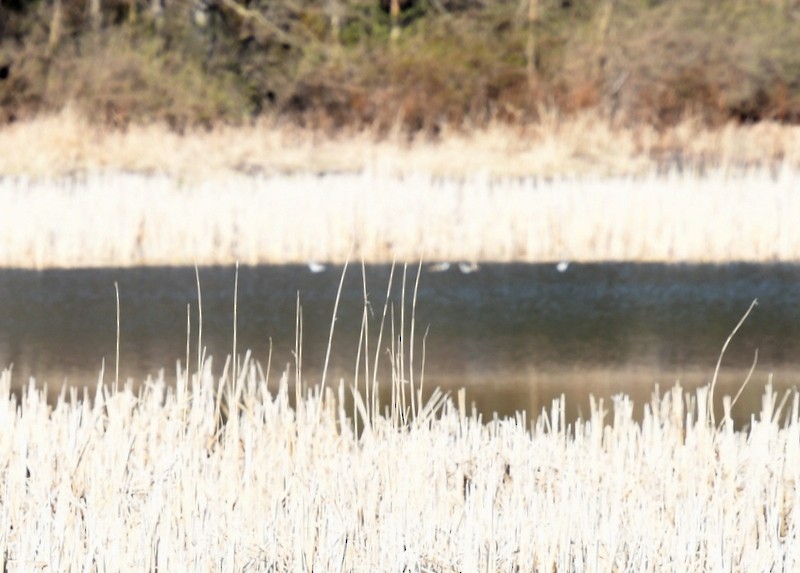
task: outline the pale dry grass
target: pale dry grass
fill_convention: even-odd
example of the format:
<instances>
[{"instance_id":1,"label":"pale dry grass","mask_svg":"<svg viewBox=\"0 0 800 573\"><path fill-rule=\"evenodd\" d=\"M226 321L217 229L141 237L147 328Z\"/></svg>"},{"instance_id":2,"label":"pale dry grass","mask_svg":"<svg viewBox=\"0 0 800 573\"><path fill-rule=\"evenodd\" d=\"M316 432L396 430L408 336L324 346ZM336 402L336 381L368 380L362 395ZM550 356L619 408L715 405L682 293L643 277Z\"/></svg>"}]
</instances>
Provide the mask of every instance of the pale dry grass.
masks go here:
<instances>
[{"instance_id":1,"label":"pale dry grass","mask_svg":"<svg viewBox=\"0 0 800 573\"><path fill-rule=\"evenodd\" d=\"M237 382L214 380L209 366L189 382L179 368L176 388L169 388L162 379L148 381L138 395L127 387L115 393L99 387L94 402L73 392L50 407L31 383L20 403L10 394L11 376L7 370L0 379L0 552L4 571L311 571L637 571L791 571L800 566L798 523L800 516L800 396L793 392L783 408L767 386L762 409L746 431L735 431L729 418L712 428L706 415L707 387L689 395L678 387L646 404L642 423L633 422L633 403L623 395L615 398L609 412L596 403L587 419L568 429L563 423L564 402L555 402L530 426L523 415L485 424L451 401L420 404L417 416L406 420L396 403L383 414L359 401L357 432L352 417L329 390L323 400L313 391L292 407L285 377L274 393L253 364L245 364ZM229 412L224 427L215 425L218 411ZM225 399L218 403L215 388L226 388Z\"/></svg>"},{"instance_id":2,"label":"pale dry grass","mask_svg":"<svg viewBox=\"0 0 800 573\"><path fill-rule=\"evenodd\" d=\"M53 404L32 379L21 393L13 393L10 369L0 375L0 564L4 571L261 571L444 572L467 571L794 571L800 561L797 524L800 517L800 395L796 390L779 397L767 385L759 412L744 431L733 429L730 398L722 399L724 415L716 426L709 407L709 386L687 394L678 385L662 396L655 392L636 423L631 399L618 394L609 406L592 400L588 418L567 427L564 398L550 403L530 424L525 413L486 423L468 407L463 390L454 401L436 390L423 402L424 352L421 368L414 359L416 285L408 314L403 295L398 325L394 309L387 327L388 294L382 317L369 318L367 298L353 387L326 385L324 370L319 385L311 386L301 373L302 352L298 349L293 391L286 372L276 385L248 355L215 378L210 360L199 359L193 374L177 366L174 386L163 377L147 380L135 393L131 382L110 391L101 372L94 399L65 388ZM377 361L383 353L382 339L390 351L392 401L381 404ZM367 324L380 320L376 345L370 345Z\"/></svg>"},{"instance_id":3,"label":"pale dry grass","mask_svg":"<svg viewBox=\"0 0 800 573\"><path fill-rule=\"evenodd\" d=\"M794 168L800 167L800 127L764 122L750 126L729 125L718 129L705 128L701 123L690 118L673 128L657 130L645 125L634 127L620 126L592 111L567 119L543 109L539 123L522 129L499 124L483 130L445 131L436 142L422 137L411 140L399 133L381 137L369 132L344 132L334 137L317 132L267 123L235 128L222 126L211 130L192 130L181 136L160 126L131 126L125 130L108 131L94 126L68 108L59 114L0 128L0 174L51 178L101 170L128 171L170 175L181 180L200 181L236 173L259 174L381 171L390 175L418 171L441 176L462 177L485 173L502 177L620 176L649 174L665 165L679 164L709 167L771 166L779 163Z\"/></svg>"},{"instance_id":4,"label":"pale dry grass","mask_svg":"<svg viewBox=\"0 0 800 573\"><path fill-rule=\"evenodd\" d=\"M439 141L407 141L396 134L380 140L366 132L330 138L319 133L266 125L192 132L181 136L157 126L132 126L124 131L103 131L69 111L0 129L0 266L30 268L122 265L268 263L342 262L349 255L374 263L394 260L543 261L795 261L800 259L800 200L795 192L800 178L800 128L767 123L710 130L690 120L662 133L647 127L624 129L589 113L566 120L545 111L539 124L523 130L500 126L470 134L444 133Z\"/></svg>"},{"instance_id":5,"label":"pale dry grass","mask_svg":"<svg viewBox=\"0 0 800 573\"><path fill-rule=\"evenodd\" d=\"M110 174L51 181L22 179L0 179L0 266L31 268L154 265L301 263L312 261L342 262L347 258L369 262L414 261L422 258L428 261L656 261L661 262L800 261L800 201L798 172L784 169L776 173L753 169L742 173L715 171L701 177L692 173L660 176L543 181L534 179L500 180L479 176L458 180L416 173L398 177L376 172L324 176L303 175L263 177L233 176L194 183L176 181L172 177Z\"/></svg>"}]
</instances>

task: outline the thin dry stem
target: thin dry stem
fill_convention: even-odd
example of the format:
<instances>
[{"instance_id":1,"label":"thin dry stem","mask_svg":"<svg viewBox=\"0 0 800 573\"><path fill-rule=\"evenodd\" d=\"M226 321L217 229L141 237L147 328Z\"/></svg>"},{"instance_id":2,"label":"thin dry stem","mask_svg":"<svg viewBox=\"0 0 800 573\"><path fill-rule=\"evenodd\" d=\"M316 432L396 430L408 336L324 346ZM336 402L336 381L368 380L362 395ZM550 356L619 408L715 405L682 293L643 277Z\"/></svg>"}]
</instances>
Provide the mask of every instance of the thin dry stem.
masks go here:
<instances>
[{"instance_id":1,"label":"thin dry stem","mask_svg":"<svg viewBox=\"0 0 800 573\"><path fill-rule=\"evenodd\" d=\"M708 402L708 415L711 422L711 427L715 426L715 416L713 408L714 404L714 392L720 368L724 354L730 342L758 302L755 298L748 309L734 328L724 343L719 355L718 359L709 389Z\"/></svg>"}]
</instances>

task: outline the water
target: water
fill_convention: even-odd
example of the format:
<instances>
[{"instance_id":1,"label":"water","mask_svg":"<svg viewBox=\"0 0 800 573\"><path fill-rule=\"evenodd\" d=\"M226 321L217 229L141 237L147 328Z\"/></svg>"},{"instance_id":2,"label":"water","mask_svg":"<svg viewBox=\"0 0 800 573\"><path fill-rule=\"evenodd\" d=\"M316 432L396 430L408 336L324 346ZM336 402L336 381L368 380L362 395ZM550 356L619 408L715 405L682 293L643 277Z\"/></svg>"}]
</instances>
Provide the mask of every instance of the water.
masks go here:
<instances>
[{"instance_id":1,"label":"water","mask_svg":"<svg viewBox=\"0 0 800 573\"><path fill-rule=\"evenodd\" d=\"M423 266L415 308L414 371L418 384L424 350L425 387L467 388L467 396L485 416L539 411L562 393L566 395L570 418L588 410L588 394L608 398L619 392L629 393L641 404L659 383L662 392L678 381L690 388L710 381L723 343L755 297L760 302L729 346L724 359L718 393L735 393L759 351L755 374L735 412L741 424L759 407L760 396L771 372L778 389L800 384L800 267L785 265L571 265L563 273L553 265L483 265L476 273L462 274L454 264L447 272L432 272ZM138 381L165 368L167 379L174 379L177 360L185 363L187 336L187 305L191 305L190 364L196 364L198 313L194 268L0 271L0 365L13 364L14 381L21 386L31 375L54 392L64 383L94 386L104 360L106 382L113 380L116 338L115 282L119 285L121 317L120 376ZM310 382L320 379L342 267L312 273L307 266L240 267L239 280L237 342L240 353L249 348L264 368L270 361L273 381L285 370L293 371L298 295L303 317L303 371ZM234 269L218 267L201 269L203 341L218 373L233 346ZM353 382L364 299L360 265L351 266L345 276L327 380ZM404 319L406 356L408 363L413 295L417 266L407 268L404 312L402 308L403 267L396 267L380 360L387 369L392 310L397 338ZM370 321L370 370L391 268L386 265L366 268Z\"/></svg>"}]
</instances>

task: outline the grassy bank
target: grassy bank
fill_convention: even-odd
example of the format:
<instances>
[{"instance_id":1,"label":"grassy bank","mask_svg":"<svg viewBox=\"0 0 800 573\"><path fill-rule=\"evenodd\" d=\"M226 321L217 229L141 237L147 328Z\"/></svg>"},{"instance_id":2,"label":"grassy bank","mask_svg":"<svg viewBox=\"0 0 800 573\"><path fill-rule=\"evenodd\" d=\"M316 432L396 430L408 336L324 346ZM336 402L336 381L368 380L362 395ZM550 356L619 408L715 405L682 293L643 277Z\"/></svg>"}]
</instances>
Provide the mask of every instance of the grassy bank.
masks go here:
<instances>
[{"instance_id":1,"label":"grassy bank","mask_svg":"<svg viewBox=\"0 0 800 573\"><path fill-rule=\"evenodd\" d=\"M501 180L479 177L456 180L423 174L394 177L375 172L355 175L250 177L241 176L184 185L172 178L108 174L53 181L18 179L0 180L0 266L28 268L157 265L297 263L355 260L370 262L424 261L657 261L661 262L800 261L800 234L795 231L800 215L797 171L785 170L776 174L757 169L743 173L715 171L702 178L694 174L549 182L535 179Z\"/></svg>"},{"instance_id":2,"label":"grassy bank","mask_svg":"<svg viewBox=\"0 0 800 573\"><path fill-rule=\"evenodd\" d=\"M236 378L213 379L208 368L190 380L179 370L176 387L168 388L163 379L149 381L137 395L127 387L116 392L99 387L93 401L70 391L52 406L31 383L19 402L10 394L11 376L7 370L0 379L0 450L2 487L0 553L4 569L243 571L537 571L793 570L799 562L797 484L800 477L800 394L779 402L768 387L761 408L746 431L734 431L727 416L713 424L707 416L708 388L686 395L678 387L646 404L641 424L632 421L633 403L621 395L610 405L594 404L588 418L565 428L563 402L556 401L529 424L524 416L484 424L469 413L462 398L418 404L410 397L380 407L359 393L355 413L342 409L342 396L350 390L301 393L293 403L285 377L276 389L246 362Z\"/></svg>"}]
</instances>

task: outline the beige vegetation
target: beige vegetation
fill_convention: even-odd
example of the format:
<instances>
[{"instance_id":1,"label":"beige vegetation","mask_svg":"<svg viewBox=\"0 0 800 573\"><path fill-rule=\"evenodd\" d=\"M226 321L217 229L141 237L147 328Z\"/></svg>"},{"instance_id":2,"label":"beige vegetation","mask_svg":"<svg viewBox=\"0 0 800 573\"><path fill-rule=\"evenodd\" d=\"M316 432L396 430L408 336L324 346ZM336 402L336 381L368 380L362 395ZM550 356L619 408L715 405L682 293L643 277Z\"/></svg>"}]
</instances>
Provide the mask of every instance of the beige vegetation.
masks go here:
<instances>
[{"instance_id":1,"label":"beige vegetation","mask_svg":"<svg viewBox=\"0 0 800 573\"><path fill-rule=\"evenodd\" d=\"M137 394L127 386L116 392L100 386L93 401L70 390L53 406L32 383L19 400L10 394L10 371L0 377L0 461L4 468L0 500L2 570L107 571L421 571L740 571L795 570L800 562L798 524L800 520L800 396L795 391L779 399L767 386L762 407L746 431L735 431L728 416L713 422L707 414L708 387L687 394L677 387L645 404L642 423L633 422L633 402L620 395L611 404L594 403L587 419L566 427L563 400L549 405L529 424L525 416L487 423L470 414L461 394L457 405L436 395L427 403L418 402L398 378L396 400L384 407L355 391L357 407L352 413L343 408L345 388L299 394L293 407L286 378L272 388L252 363L244 363L238 376L214 379L208 367L192 377L178 369L176 386L150 379Z\"/></svg>"},{"instance_id":2,"label":"beige vegetation","mask_svg":"<svg viewBox=\"0 0 800 573\"><path fill-rule=\"evenodd\" d=\"M624 128L589 112L565 120L553 111L540 123L522 130L499 125L468 134L459 130L436 139L343 132L337 136L266 122L248 127L221 127L178 134L156 124L109 131L69 111L0 128L0 184L0 266L25 268L195 264L343 262L348 256L370 262L442 260L546 262L553 261L763 262L800 260L800 200L796 192L800 171L800 127L763 122L750 126L730 125L714 130L690 119L669 129Z\"/></svg>"},{"instance_id":3,"label":"beige vegetation","mask_svg":"<svg viewBox=\"0 0 800 573\"><path fill-rule=\"evenodd\" d=\"M800 127L764 121L753 125L729 124L715 128L706 127L700 120L687 119L672 127L659 129L643 124L633 128L615 124L597 112L588 111L566 119L554 111L541 113L541 121L523 128L496 124L474 131L452 130L432 139L422 134L411 138L399 131L387 136L366 130L343 130L337 136L267 120L248 126L188 130L181 135L160 125L131 125L124 129L109 129L90 122L69 108L60 113L0 127L0 174L6 177L56 178L100 171L120 171L167 175L189 182L233 174L326 173L377 170L387 174L419 172L456 177L488 174L500 177L534 177L651 175L659 169L680 167L693 171L700 169L758 167L800 167Z\"/></svg>"},{"instance_id":4,"label":"beige vegetation","mask_svg":"<svg viewBox=\"0 0 800 573\"><path fill-rule=\"evenodd\" d=\"M493 180L489 177L437 178L425 173L396 176L379 171L320 177L310 174L259 177L236 175L184 183L173 177L106 173L52 181L22 177L0 180L0 266L27 268L153 265L270 264L363 260L369 263L400 261L556 262L627 261L681 262L800 261L798 172L788 169L774 171L752 170L714 170L702 178L694 173L635 177L541 181L533 178Z\"/></svg>"}]
</instances>

